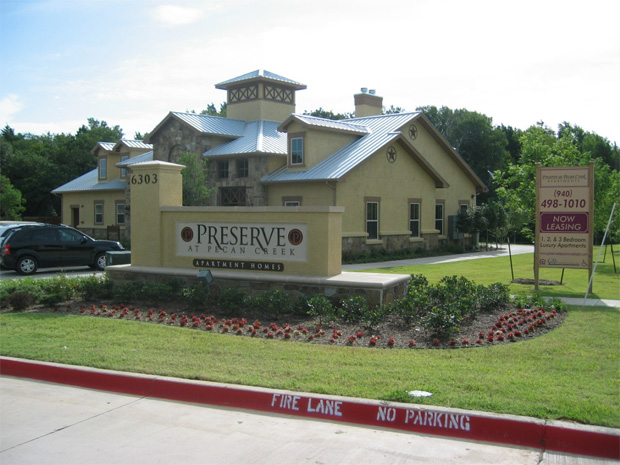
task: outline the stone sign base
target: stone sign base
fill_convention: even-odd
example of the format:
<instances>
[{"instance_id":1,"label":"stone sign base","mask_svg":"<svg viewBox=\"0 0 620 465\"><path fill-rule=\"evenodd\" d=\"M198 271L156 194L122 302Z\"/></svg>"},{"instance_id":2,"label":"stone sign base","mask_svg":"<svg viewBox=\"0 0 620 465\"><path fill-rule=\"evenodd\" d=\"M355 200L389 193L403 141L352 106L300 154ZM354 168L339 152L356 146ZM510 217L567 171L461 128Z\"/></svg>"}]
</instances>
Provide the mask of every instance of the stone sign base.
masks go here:
<instances>
[{"instance_id":1,"label":"stone sign base","mask_svg":"<svg viewBox=\"0 0 620 465\"><path fill-rule=\"evenodd\" d=\"M215 293L230 287L235 287L250 295L279 290L295 298L300 295L308 296L319 293L331 298L340 300L356 296L364 296L370 306L387 304L406 295L410 275L346 272L330 277L315 277L281 274L273 274L215 270L210 270L214 279L209 286ZM106 267L106 272L113 281L125 281L164 282L174 280L183 280L189 282L198 281L198 269L172 268L123 265Z\"/></svg>"}]
</instances>

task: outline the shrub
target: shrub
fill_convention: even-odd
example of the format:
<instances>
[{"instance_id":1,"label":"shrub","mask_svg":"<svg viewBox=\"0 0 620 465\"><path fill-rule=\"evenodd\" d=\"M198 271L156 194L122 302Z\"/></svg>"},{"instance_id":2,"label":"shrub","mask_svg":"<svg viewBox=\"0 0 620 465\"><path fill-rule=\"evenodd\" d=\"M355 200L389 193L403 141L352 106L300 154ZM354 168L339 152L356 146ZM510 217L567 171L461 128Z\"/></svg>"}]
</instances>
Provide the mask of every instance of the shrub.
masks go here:
<instances>
[{"instance_id":1,"label":"shrub","mask_svg":"<svg viewBox=\"0 0 620 465\"><path fill-rule=\"evenodd\" d=\"M501 283L494 283L488 286L480 285L478 288L478 304L482 312L483 311L489 311L501 306L505 305L510 302L510 296L509 287Z\"/></svg>"},{"instance_id":2,"label":"shrub","mask_svg":"<svg viewBox=\"0 0 620 465\"><path fill-rule=\"evenodd\" d=\"M261 294L255 298L253 302L254 306L264 312L269 316L273 318L277 318L283 314L291 313L292 305L290 299L287 294L279 290L275 291L267 292Z\"/></svg>"},{"instance_id":3,"label":"shrub","mask_svg":"<svg viewBox=\"0 0 620 465\"><path fill-rule=\"evenodd\" d=\"M340 318L347 323L352 323L361 321L368 316L367 315L370 309L365 298L361 296L357 296L346 299L341 302L341 307L338 312Z\"/></svg>"},{"instance_id":4,"label":"shrub","mask_svg":"<svg viewBox=\"0 0 620 465\"><path fill-rule=\"evenodd\" d=\"M448 336L451 332L460 330L460 324L462 317L458 309L454 303L447 303L440 307L434 306L430 310L422 319L422 324L434 334L432 335L441 336Z\"/></svg>"},{"instance_id":5,"label":"shrub","mask_svg":"<svg viewBox=\"0 0 620 465\"><path fill-rule=\"evenodd\" d=\"M49 279L42 280L41 286L43 293L40 303L48 305L67 301L69 300L78 294L79 284L79 278L69 278L64 275L59 275L59 276Z\"/></svg>"},{"instance_id":6,"label":"shrub","mask_svg":"<svg viewBox=\"0 0 620 465\"><path fill-rule=\"evenodd\" d=\"M218 303L223 310L228 312L233 311L235 312L241 310L245 307L245 296L244 292L235 287L230 287L221 291L217 299Z\"/></svg>"},{"instance_id":7,"label":"shrub","mask_svg":"<svg viewBox=\"0 0 620 465\"><path fill-rule=\"evenodd\" d=\"M195 307L200 307L204 306L207 301L209 297L209 286L199 282L195 282L183 287L179 291L179 295L181 299L189 305Z\"/></svg>"},{"instance_id":8,"label":"shrub","mask_svg":"<svg viewBox=\"0 0 620 465\"><path fill-rule=\"evenodd\" d=\"M20 311L25 309L31 306L35 303L35 298L32 294L27 291L18 291L11 294L7 297L5 301L13 310Z\"/></svg>"},{"instance_id":9,"label":"shrub","mask_svg":"<svg viewBox=\"0 0 620 465\"><path fill-rule=\"evenodd\" d=\"M316 294L309 299L308 300L308 314L313 317L319 317L319 324L323 324L323 322L331 322L335 320L336 315L336 311L334 307L328 298L321 294Z\"/></svg>"}]
</instances>

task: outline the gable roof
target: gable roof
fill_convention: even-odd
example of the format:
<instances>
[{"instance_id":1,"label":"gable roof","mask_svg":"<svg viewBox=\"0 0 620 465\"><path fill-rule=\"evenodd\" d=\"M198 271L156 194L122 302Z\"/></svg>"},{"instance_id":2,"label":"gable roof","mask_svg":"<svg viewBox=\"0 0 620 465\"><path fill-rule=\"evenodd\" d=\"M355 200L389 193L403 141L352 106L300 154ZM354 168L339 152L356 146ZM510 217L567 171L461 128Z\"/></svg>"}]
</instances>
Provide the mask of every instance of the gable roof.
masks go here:
<instances>
[{"instance_id":1,"label":"gable roof","mask_svg":"<svg viewBox=\"0 0 620 465\"><path fill-rule=\"evenodd\" d=\"M268 71L259 69L245 74L219 83L215 85L216 88L225 90L238 84L242 84L243 82L257 80L277 83L286 85L288 87L293 87L297 90L307 89L306 85Z\"/></svg>"},{"instance_id":2,"label":"gable roof","mask_svg":"<svg viewBox=\"0 0 620 465\"><path fill-rule=\"evenodd\" d=\"M365 135L370 132L369 128L361 124L349 122L345 120L334 120L306 115L293 114L288 118L278 127L278 131L285 132L290 124L293 122L297 122L306 127L311 127L319 129L332 130L343 133L349 133L361 135Z\"/></svg>"},{"instance_id":3,"label":"gable roof","mask_svg":"<svg viewBox=\"0 0 620 465\"><path fill-rule=\"evenodd\" d=\"M367 133L363 136L347 145L307 170L301 171L288 171L285 166L263 177L261 181L265 183L270 183L298 181L319 181L338 180L373 154L382 147L398 138L401 134L397 130L415 117L418 113L403 113L345 120L338 120L346 123L350 123L367 128ZM327 119L326 124L330 124Z\"/></svg>"},{"instance_id":4,"label":"gable roof","mask_svg":"<svg viewBox=\"0 0 620 465\"><path fill-rule=\"evenodd\" d=\"M75 179L53 190L52 193L59 194L73 192L91 192L117 190L124 190L126 183L125 179L116 178L106 182L100 182L98 178L98 169L96 168ZM152 161L154 152L150 151L122 162L115 165L121 167L141 162Z\"/></svg>"},{"instance_id":5,"label":"gable roof","mask_svg":"<svg viewBox=\"0 0 620 465\"><path fill-rule=\"evenodd\" d=\"M363 136L347 145L321 161L309 169L300 171L290 171L284 166L262 178L262 183L336 181L340 179L383 147L399 139L423 168L435 181L437 187L447 187L447 183L424 157L403 137L399 129L415 120L422 120L425 126L476 186L477 190L482 191L487 190L483 183L467 164L437 131L423 114L418 112L371 116L334 121L322 118L311 117L304 115L293 115L280 126L283 130L291 121L295 120L308 126L322 126L335 130L350 132L358 128L365 128L367 132Z\"/></svg>"},{"instance_id":6,"label":"gable roof","mask_svg":"<svg viewBox=\"0 0 620 465\"><path fill-rule=\"evenodd\" d=\"M204 135L217 135L226 138L235 138L242 137L245 121L225 118L217 116L199 114L183 112L169 112L167 116L151 131L145 140L150 143L152 136L157 133L160 129L172 119L179 121L189 126Z\"/></svg>"},{"instance_id":7,"label":"gable roof","mask_svg":"<svg viewBox=\"0 0 620 465\"><path fill-rule=\"evenodd\" d=\"M117 143L111 142L97 142L97 144L95 145L91 151L91 153L95 154L98 150L111 151L113 150L116 144Z\"/></svg>"},{"instance_id":8,"label":"gable roof","mask_svg":"<svg viewBox=\"0 0 620 465\"><path fill-rule=\"evenodd\" d=\"M261 121L244 122L242 134L238 138L220 145L203 153L205 157L227 156L231 155L240 154L287 155L287 135L278 131L279 122Z\"/></svg>"},{"instance_id":9,"label":"gable roof","mask_svg":"<svg viewBox=\"0 0 620 465\"><path fill-rule=\"evenodd\" d=\"M154 145L148 144L140 140L134 140L122 139L114 145L113 151L119 151L124 146L131 149L139 149L152 150Z\"/></svg>"}]
</instances>

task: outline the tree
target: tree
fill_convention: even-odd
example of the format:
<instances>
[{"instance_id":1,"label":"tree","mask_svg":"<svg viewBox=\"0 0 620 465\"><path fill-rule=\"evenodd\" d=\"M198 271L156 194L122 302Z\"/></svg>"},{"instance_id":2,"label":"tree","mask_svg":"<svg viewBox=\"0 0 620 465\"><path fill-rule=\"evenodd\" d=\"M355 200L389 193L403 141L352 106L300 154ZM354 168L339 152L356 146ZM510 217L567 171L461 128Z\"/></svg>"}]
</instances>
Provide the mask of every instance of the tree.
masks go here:
<instances>
[{"instance_id":1,"label":"tree","mask_svg":"<svg viewBox=\"0 0 620 465\"><path fill-rule=\"evenodd\" d=\"M220 104L220 110L218 111L213 103L208 104L206 109L202 110L200 113L201 115L205 115L225 117L227 116L227 102L224 102Z\"/></svg>"},{"instance_id":2,"label":"tree","mask_svg":"<svg viewBox=\"0 0 620 465\"><path fill-rule=\"evenodd\" d=\"M101 141L116 142L122 137L122 129L118 126L111 127L105 122L90 117L87 124L79 128L75 136L68 134L46 134L42 135L22 134L15 134L14 130L7 126L1 132L0 144L1 156L0 161L4 175L8 177L13 186L20 191L26 202L25 216L55 216L60 209L60 198L51 194L52 190L78 177L95 168L97 161L91 152L96 143Z\"/></svg>"},{"instance_id":3,"label":"tree","mask_svg":"<svg viewBox=\"0 0 620 465\"><path fill-rule=\"evenodd\" d=\"M326 110L321 107L317 109L312 111L304 111L304 115L312 116L317 117L335 120L349 119L354 117L354 113L335 113L330 110Z\"/></svg>"},{"instance_id":4,"label":"tree","mask_svg":"<svg viewBox=\"0 0 620 465\"><path fill-rule=\"evenodd\" d=\"M17 220L21 219L21 215L25 209L24 205L25 202L20 191L14 188L9 179L5 175L0 175L0 217L4 220Z\"/></svg>"},{"instance_id":5,"label":"tree","mask_svg":"<svg viewBox=\"0 0 620 465\"><path fill-rule=\"evenodd\" d=\"M594 230L600 237L606 225L613 202L617 202L620 195L620 174L598 158L593 158L590 152L579 150L570 133L560 132L559 137L550 129L540 123L525 130L520 140L522 148L518 163L512 163L504 170L495 171L496 193L509 214L510 221L514 224L519 223L514 219L520 219L522 231L530 240L534 238L536 188L536 162L548 167L561 166L587 166L591 161L595 161Z\"/></svg>"},{"instance_id":6,"label":"tree","mask_svg":"<svg viewBox=\"0 0 620 465\"><path fill-rule=\"evenodd\" d=\"M207 202L214 189L209 188L207 180L208 174L207 161L200 155L187 152L180 153L179 163L186 167L181 171L183 188L183 206L196 206L207 205Z\"/></svg>"}]
</instances>

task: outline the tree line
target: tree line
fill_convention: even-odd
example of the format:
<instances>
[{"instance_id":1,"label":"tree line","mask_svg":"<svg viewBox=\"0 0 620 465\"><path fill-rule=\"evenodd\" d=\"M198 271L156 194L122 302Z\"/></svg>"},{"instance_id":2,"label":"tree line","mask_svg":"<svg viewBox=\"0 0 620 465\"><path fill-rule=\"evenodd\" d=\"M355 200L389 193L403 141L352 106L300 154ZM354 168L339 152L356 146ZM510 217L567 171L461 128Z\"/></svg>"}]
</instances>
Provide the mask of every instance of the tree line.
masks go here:
<instances>
[{"instance_id":1,"label":"tree line","mask_svg":"<svg viewBox=\"0 0 620 465\"><path fill-rule=\"evenodd\" d=\"M616 144L597 134L565 122L555 130L540 122L525 130L502 125L494 126L490 117L473 111L445 107L426 106L415 109L423 113L487 186L488 191L478 196L476 208L469 212L469 219L462 215L461 228L490 235L491 240L500 240L510 233L521 239L529 239L534 229L535 164L540 162L544 166L586 166L592 160L595 164L595 230L600 236L606 225L613 203L620 199L620 150ZM96 167L96 157L90 152L97 142L116 142L122 138L122 128L89 117L86 125L81 126L75 134L52 134L38 135L17 133L7 125L2 131L0 138L1 195L0 212L1 219L15 219L25 216L54 216L60 213L60 197L50 194L52 190L80 176ZM342 114L320 108L303 114L335 119L352 118L353 114ZM199 113L226 117L226 102L217 107L212 103ZM383 110L384 114L405 112L403 108L393 106ZM620 226L620 214L614 222L615 240ZM135 139L143 139L147 134L136 133ZM496 218L488 218L489 212L496 212Z\"/></svg>"}]
</instances>

